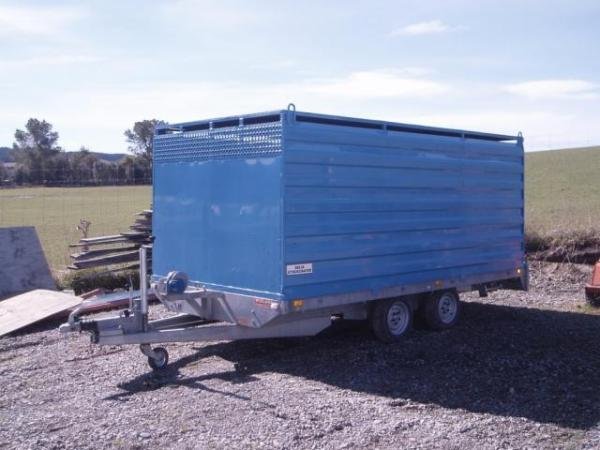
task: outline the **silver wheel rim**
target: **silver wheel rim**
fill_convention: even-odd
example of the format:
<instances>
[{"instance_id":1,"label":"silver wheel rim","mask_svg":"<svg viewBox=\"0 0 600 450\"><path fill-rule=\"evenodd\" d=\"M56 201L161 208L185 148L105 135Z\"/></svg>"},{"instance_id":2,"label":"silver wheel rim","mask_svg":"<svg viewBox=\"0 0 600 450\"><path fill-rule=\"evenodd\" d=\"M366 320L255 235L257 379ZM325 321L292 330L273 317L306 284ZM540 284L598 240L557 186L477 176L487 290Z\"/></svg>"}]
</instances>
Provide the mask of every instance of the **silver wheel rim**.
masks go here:
<instances>
[{"instance_id":1,"label":"silver wheel rim","mask_svg":"<svg viewBox=\"0 0 600 450\"><path fill-rule=\"evenodd\" d=\"M164 366L164 365L166 361L166 357L164 353L165 352L159 351L161 352L156 352L159 353L159 357L157 358L153 358L156 365L160 367Z\"/></svg>"},{"instance_id":2,"label":"silver wheel rim","mask_svg":"<svg viewBox=\"0 0 600 450\"><path fill-rule=\"evenodd\" d=\"M389 307L387 315L387 323L390 333L397 336L403 334L406 330L409 324L410 316L410 312L407 305L403 302L395 302Z\"/></svg>"},{"instance_id":3,"label":"silver wheel rim","mask_svg":"<svg viewBox=\"0 0 600 450\"><path fill-rule=\"evenodd\" d=\"M438 303L438 314L441 321L446 324L450 323L455 320L457 313L458 308L458 304L457 300L454 295L447 293L441 296Z\"/></svg>"}]
</instances>

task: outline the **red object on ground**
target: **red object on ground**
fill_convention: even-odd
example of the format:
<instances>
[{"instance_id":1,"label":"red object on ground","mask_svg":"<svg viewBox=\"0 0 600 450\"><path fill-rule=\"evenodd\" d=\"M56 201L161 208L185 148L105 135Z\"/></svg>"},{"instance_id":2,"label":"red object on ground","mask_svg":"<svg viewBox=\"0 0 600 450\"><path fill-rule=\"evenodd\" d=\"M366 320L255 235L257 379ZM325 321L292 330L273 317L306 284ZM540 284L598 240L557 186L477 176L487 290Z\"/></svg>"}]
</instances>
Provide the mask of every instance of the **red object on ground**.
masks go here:
<instances>
[{"instance_id":1,"label":"red object on ground","mask_svg":"<svg viewBox=\"0 0 600 450\"><path fill-rule=\"evenodd\" d=\"M102 288L97 288L93 290L80 295L80 299L81 298L85 300L100 296L106 294L106 290Z\"/></svg>"},{"instance_id":2,"label":"red object on ground","mask_svg":"<svg viewBox=\"0 0 600 450\"><path fill-rule=\"evenodd\" d=\"M586 284L585 289L586 298L589 303L596 306L600 306L600 261L595 264L592 276L591 284Z\"/></svg>"},{"instance_id":3,"label":"red object on ground","mask_svg":"<svg viewBox=\"0 0 600 450\"><path fill-rule=\"evenodd\" d=\"M80 314L89 313L94 313L129 306L130 300L130 296L139 297L139 291L134 291L132 294L127 291L120 291L107 294L104 289L100 288L81 295L80 297L84 299L79 306Z\"/></svg>"}]
</instances>

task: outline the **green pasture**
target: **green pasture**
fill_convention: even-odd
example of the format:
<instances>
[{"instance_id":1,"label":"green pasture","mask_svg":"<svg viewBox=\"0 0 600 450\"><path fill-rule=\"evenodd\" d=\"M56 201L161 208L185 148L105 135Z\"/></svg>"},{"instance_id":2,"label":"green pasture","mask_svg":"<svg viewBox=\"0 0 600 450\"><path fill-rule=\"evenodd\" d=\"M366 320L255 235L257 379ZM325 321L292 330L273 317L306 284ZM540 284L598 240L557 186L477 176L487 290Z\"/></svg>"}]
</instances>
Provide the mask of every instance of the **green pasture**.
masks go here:
<instances>
[{"instance_id":1,"label":"green pasture","mask_svg":"<svg viewBox=\"0 0 600 450\"><path fill-rule=\"evenodd\" d=\"M49 263L54 270L65 268L69 263L69 244L77 242L82 235L76 228L82 218L91 221L90 236L116 234L121 231L127 231L139 211L149 208L151 203L151 186L118 186L116 187L81 187L47 188L42 187L26 188L0 189L0 227L17 226L35 226L41 241Z\"/></svg>"}]
</instances>

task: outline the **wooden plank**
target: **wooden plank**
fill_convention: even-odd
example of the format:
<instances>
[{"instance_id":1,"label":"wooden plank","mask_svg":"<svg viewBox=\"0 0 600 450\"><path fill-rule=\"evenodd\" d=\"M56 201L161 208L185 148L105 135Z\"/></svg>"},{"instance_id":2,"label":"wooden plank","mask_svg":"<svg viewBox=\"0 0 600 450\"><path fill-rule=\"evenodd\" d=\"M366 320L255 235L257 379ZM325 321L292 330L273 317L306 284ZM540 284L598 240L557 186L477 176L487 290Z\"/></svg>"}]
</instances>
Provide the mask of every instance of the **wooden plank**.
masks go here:
<instances>
[{"instance_id":1,"label":"wooden plank","mask_svg":"<svg viewBox=\"0 0 600 450\"><path fill-rule=\"evenodd\" d=\"M84 251L81 251L71 254L72 263L68 268L72 270L76 270L92 268L101 268L105 269L112 266L110 272L125 270L122 266L128 263L135 263L138 258L138 250L141 245L151 244L153 240L151 235L152 231L152 209L148 210L143 210L137 214L132 225L129 226L130 231L123 232L118 235L105 236L85 238L80 240L77 244L70 245L71 248L83 248ZM98 246L94 249L89 249L93 246Z\"/></svg>"},{"instance_id":2,"label":"wooden plank","mask_svg":"<svg viewBox=\"0 0 600 450\"><path fill-rule=\"evenodd\" d=\"M73 254L70 255L71 258L77 261L82 260L94 258L101 256L108 255L114 253L131 251L139 249L139 245L129 245L131 246L116 248L111 248L91 250L90 251Z\"/></svg>"},{"instance_id":3,"label":"wooden plank","mask_svg":"<svg viewBox=\"0 0 600 450\"><path fill-rule=\"evenodd\" d=\"M122 236L120 235L111 235L107 236L103 236L90 238L81 238L79 242L82 243L92 243L103 242L108 240L109 241L116 238L120 238Z\"/></svg>"},{"instance_id":4,"label":"wooden plank","mask_svg":"<svg viewBox=\"0 0 600 450\"><path fill-rule=\"evenodd\" d=\"M118 237L96 242L80 242L76 244L71 244L68 246L72 248L79 247L85 247L85 246L89 247L98 245L102 245L120 243L126 243L130 241L126 237L122 236L119 235Z\"/></svg>"},{"instance_id":5,"label":"wooden plank","mask_svg":"<svg viewBox=\"0 0 600 450\"><path fill-rule=\"evenodd\" d=\"M102 272L103 273L111 273L123 271L135 270L139 269L139 263L137 264L135 264L127 266L110 269Z\"/></svg>"},{"instance_id":6,"label":"wooden plank","mask_svg":"<svg viewBox=\"0 0 600 450\"><path fill-rule=\"evenodd\" d=\"M134 228L139 227L145 230L149 230L150 232L152 229L152 224L138 223L137 222L133 224L129 227Z\"/></svg>"},{"instance_id":7,"label":"wooden plank","mask_svg":"<svg viewBox=\"0 0 600 450\"><path fill-rule=\"evenodd\" d=\"M0 302L0 336L10 333L19 329L60 313L65 312L80 304L82 300L79 297L61 292L38 289L4 300Z\"/></svg>"},{"instance_id":8,"label":"wooden plank","mask_svg":"<svg viewBox=\"0 0 600 450\"><path fill-rule=\"evenodd\" d=\"M93 259L78 261L73 261L72 266L79 269L86 268L96 267L106 265L123 264L121 263L136 261L139 257L139 251L132 251L130 252L125 252L116 254L112 254L107 256Z\"/></svg>"},{"instance_id":9,"label":"wooden plank","mask_svg":"<svg viewBox=\"0 0 600 450\"><path fill-rule=\"evenodd\" d=\"M130 229L133 230L143 232L148 235L152 230L152 228L147 226L134 224L135 225L130 226Z\"/></svg>"},{"instance_id":10,"label":"wooden plank","mask_svg":"<svg viewBox=\"0 0 600 450\"><path fill-rule=\"evenodd\" d=\"M148 237L147 233L139 232L124 232L120 235L131 239L135 239L144 238Z\"/></svg>"},{"instance_id":11,"label":"wooden plank","mask_svg":"<svg viewBox=\"0 0 600 450\"><path fill-rule=\"evenodd\" d=\"M113 268L104 270L99 273L103 274L106 274L119 272L124 271L135 270L139 269L139 264L131 264L133 265L124 266L120 266ZM71 265L66 268L72 270L82 270L82 268ZM151 262L150 258L149 260L149 264Z\"/></svg>"}]
</instances>

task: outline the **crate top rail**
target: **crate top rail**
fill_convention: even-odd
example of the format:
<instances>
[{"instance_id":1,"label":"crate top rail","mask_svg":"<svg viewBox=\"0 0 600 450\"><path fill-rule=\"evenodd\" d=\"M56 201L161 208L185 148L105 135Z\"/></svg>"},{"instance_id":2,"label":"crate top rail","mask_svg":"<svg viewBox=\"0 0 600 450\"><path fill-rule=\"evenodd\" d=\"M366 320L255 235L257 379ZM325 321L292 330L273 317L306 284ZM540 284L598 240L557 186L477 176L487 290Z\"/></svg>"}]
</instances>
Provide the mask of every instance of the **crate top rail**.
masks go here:
<instances>
[{"instance_id":1,"label":"crate top rail","mask_svg":"<svg viewBox=\"0 0 600 450\"><path fill-rule=\"evenodd\" d=\"M427 126L360 118L304 112L298 111L292 106L286 110L280 110L195 121L171 124L166 123L158 124L155 133L157 135L219 129L240 126L279 122L287 118L292 121L356 128L394 132L399 132L470 139L476 139L499 142L508 141L522 141L523 137L520 133L516 136L448 128Z\"/></svg>"}]
</instances>

